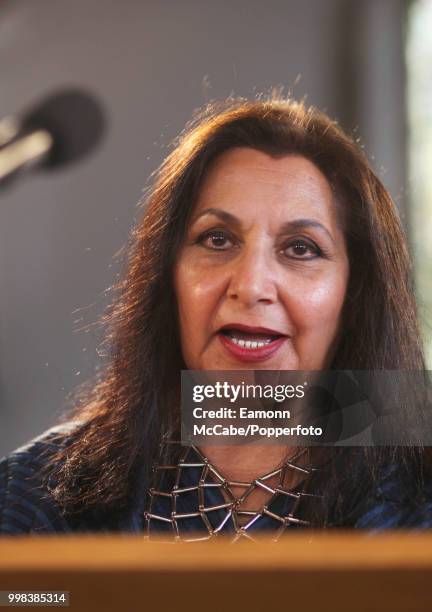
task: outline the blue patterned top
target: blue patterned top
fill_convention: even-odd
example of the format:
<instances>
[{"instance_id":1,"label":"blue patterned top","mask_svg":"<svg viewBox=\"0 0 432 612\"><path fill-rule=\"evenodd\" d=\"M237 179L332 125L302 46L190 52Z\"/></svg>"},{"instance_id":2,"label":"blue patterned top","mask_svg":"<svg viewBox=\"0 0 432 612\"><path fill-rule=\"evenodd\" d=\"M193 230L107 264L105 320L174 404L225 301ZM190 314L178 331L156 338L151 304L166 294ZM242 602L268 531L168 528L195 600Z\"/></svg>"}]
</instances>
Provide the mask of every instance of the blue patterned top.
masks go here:
<instances>
[{"instance_id":1,"label":"blue patterned top","mask_svg":"<svg viewBox=\"0 0 432 612\"><path fill-rule=\"evenodd\" d=\"M66 433L70 426L54 427L15 451L0 461L0 534L100 532L116 532L145 533L145 516L147 491L138 485L131 496L129 506L116 512L111 510L107 512L100 508L72 517L64 514L50 494L39 475L41 468L46 466L48 456L58 448L59 433ZM352 527L374 531L393 528L427 528L432 526L432 491L421 504L413 504L409 492L402 490L398 480L393 477L393 470L389 468L376 490L370 493L364 507L353 522ZM255 531L273 529L271 514L258 519L251 528ZM203 530L203 524L193 516L183 522L187 531ZM220 490L208 493L214 496L209 503L220 504ZM164 516L163 497L154 511L158 516ZM156 529L167 531L168 521L156 521ZM220 532L232 532L233 526L227 520ZM182 512L187 513L187 504Z\"/></svg>"}]
</instances>

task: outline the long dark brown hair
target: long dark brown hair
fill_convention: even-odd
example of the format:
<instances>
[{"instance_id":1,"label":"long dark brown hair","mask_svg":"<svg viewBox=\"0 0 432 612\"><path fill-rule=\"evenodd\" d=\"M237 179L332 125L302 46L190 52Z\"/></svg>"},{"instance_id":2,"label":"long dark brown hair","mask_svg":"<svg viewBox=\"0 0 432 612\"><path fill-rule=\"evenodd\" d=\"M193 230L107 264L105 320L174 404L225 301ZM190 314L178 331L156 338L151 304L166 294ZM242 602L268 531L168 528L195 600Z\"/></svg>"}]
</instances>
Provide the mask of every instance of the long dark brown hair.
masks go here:
<instances>
[{"instance_id":1,"label":"long dark brown hair","mask_svg":"<svg viewBox=\"0 0 432 612\"><path fill-rule=\"evenodd\" d=\"M162 435L178 428L180 370L185 368L179 338L176 297L173 290L172 271L205 172L218 155L233 147L250 147L274 156L297 154L311 160L328 179L343 220L350 265L350 277L343 311L342 334L331 367L337 369L386 369L423 370L424 363L411 282L411 264L398 214L389 194L372 170L362 150L325 114L292 100L271 98L251 101L239 99L209 105L195 117L180 136L174 149L156 173L153 186L142 204L144 214L132 234L124 279L117 285L115 298L103 321L107 328L105 343L108 350L108 365L72 415L80 424L66 447L55 458L53 495L61 506L71 511L99 506L117 508L126 505L140 465L140 478L148 479L153 462L157 459ZM421 464L421 449L345 449L345 474L336 471L325 485L327 501L313 517L316 524L329 524L330 499L337 499L339 509L352 494L352 482L366 482L383 462L397 459L412 466Z\"/></svg>"}]
</instances>

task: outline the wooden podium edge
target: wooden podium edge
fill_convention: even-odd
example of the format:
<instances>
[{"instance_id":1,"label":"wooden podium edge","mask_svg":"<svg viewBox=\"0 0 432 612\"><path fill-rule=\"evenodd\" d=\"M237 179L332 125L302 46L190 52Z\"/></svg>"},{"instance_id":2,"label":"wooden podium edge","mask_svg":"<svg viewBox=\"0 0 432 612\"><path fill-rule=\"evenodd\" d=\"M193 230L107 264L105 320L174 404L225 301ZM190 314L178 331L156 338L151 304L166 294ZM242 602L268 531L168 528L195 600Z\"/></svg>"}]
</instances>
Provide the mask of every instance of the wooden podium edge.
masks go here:
<instances>
[{"instance_id":1,"label":"wooden podium edge","mask_svg":"<svg viewBox=\"0 0 432 612\"><path fill-rule=\"evenodd\" d=\"M289 534L275 543L263 537L256 541L241 540L236 542L219 537L210 541L194 542L153 542L145 540L141 535L126 535L8 536L0 537L0 573L34 570L37 566L38 571L108 571L171 572L192 570L200 572L289 571L341 571L415 569L432 570L432 531L372 533L332 532L308 532Z\"/></svg>"}]
</instances>

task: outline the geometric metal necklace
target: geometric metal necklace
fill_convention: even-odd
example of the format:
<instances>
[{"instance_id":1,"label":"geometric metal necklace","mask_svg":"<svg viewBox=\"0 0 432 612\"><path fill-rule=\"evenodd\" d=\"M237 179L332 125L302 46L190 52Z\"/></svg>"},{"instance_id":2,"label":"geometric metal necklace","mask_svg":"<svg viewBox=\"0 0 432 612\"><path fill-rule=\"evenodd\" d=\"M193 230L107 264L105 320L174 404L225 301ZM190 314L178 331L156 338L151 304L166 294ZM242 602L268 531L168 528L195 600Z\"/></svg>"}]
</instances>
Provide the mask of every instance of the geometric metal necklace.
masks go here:
<instances>
[{"instance_id":1,"label":"geometric metal necklace","mask_svg":"<svg viewBox=\"0 0 432 612\"><path fill-rule=\"evenodd\" d=\"M166 440L162 444L178 445L179 460L170 464L156 465L153 469L153 481L148 493L147 505L144 514L144 534L146 539L155 539L167 541L189 541L208 540L220 534L230 534L233 541L245 538L253 540L255 535L263 532L270 533L274 541L278 540L287 528L310 526L309 522L301 518L302 499L316 496L305 491L310 476L317 468L300 465L298 461L308 449L303 449L278 468L255 479L251 482L237 482L226 479L194 445L184 447L178 441ZM245 501L256 489L261 489L271 496L263 507L256 510L241 509ZM284 486L290 471L302 476L301 484L293 488Z\"/></svg>"}]
</instances>

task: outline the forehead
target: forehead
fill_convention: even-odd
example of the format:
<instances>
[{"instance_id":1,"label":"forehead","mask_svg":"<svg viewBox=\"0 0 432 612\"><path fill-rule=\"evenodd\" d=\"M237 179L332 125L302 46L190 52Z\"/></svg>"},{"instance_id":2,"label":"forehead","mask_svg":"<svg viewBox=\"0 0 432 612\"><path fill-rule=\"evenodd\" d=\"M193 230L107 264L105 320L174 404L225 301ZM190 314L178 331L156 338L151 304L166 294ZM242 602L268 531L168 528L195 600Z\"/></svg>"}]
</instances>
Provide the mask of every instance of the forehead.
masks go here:
<instances>
[{"instance_id":1,"label":"forehead","mask_svg":"<svg viewBox=\"0 0 432 612\"><path fill-rule=\"evenodd\" d=\"M266 216L308 215L329 222L336 222L336 210L333 193L328 181L321 171L310 160L298 155L287 155L275 157L263 152L248 148L234 148L220 155L209 167L202 183L195 210L196 215L208 207L223 207L241 218L249 217L253 215Z\"/></svg>"}]
</instances>

